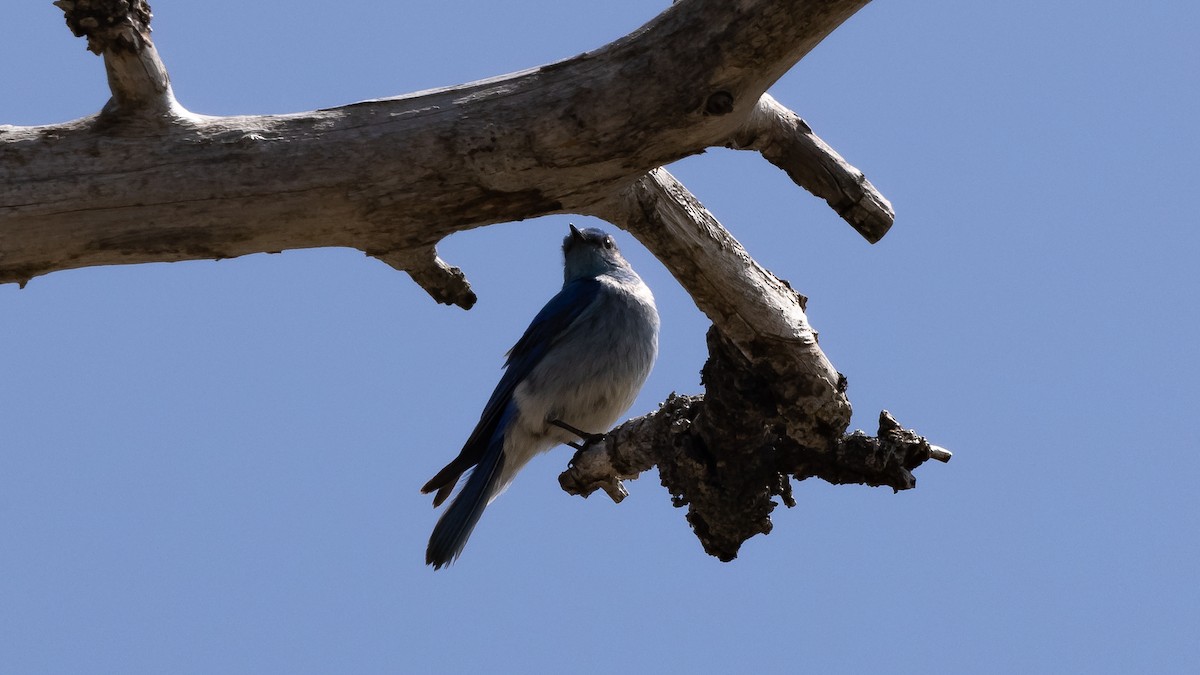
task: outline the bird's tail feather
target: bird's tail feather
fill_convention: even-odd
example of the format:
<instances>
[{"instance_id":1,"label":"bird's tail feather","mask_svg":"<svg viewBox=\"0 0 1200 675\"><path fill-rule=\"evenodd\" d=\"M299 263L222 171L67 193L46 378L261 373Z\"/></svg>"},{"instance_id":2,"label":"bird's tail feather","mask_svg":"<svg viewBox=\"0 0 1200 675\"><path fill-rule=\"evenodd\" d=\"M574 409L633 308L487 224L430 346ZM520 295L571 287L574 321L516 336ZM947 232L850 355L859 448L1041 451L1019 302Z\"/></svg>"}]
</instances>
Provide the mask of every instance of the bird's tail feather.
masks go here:
<instances>
[{"instance_id":1,"label":"bird's tail feather","mask_svg":"<svg viewBox=\"0 0 1200 675\"><path fill-rule=\"evenodd\" d=\"M504 436L504 425L502 424L491 440L483 459L471 472L459 493L452 501L437 523L431 535L427 549L426 562L436 569L449 565L458 558L485 508L496 493L505 462L503 450Z\"/></svg>"}]
</instances>

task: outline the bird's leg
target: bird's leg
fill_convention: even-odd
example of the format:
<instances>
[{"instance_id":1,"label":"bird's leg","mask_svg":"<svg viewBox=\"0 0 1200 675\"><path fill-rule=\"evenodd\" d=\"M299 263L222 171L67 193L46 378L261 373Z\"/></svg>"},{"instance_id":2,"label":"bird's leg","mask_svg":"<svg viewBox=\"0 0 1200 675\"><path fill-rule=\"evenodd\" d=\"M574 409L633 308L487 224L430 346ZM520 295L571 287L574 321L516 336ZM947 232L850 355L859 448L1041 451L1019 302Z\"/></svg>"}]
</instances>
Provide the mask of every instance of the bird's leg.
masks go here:
<instances>
[{"instance_id":1,"label":"bird's leg","mask_svg":"<svg viewBox=\"0 0 1200 675\"><path fill-rule=\"evenodd\" d=\"M596 434L585 432L557 419L550 419L549 424L556 426L576 435L583 441L583 445L573 442L567 442L566 444L578 450L581 450L588 445L602 441L605 437L605 434Z\"/></svg>"}]
</instances>

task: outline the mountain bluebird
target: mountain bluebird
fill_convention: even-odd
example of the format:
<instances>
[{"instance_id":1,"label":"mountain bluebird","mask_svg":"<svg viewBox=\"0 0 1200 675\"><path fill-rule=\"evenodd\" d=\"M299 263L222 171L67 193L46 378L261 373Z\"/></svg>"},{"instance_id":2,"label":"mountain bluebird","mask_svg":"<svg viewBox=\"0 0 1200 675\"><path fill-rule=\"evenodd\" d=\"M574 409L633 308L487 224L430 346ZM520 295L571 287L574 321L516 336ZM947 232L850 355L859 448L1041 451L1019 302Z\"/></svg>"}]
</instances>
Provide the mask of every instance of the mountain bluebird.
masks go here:
<instances>
[{"instance_id":1,"label":"mountain bluebird","mask_svg":"<svg viewBox=\"0 0 1200 675\"><path fill-rule=\"evenodd\" d=\"M434 506L440 505L453 490L463 472L474 467L464 485L435 526L427 548L426 562L438 569L456 560L486 506L509 485L519 470L534 456L562 443L581 448L575 441L592 442L602 437L633 402L648 375L657 354L659 319L651 292L619 252L612 237L595 227L580 231L573 224L564 242L564 283L562 289L540 311L507 356L506 369L459 455L422 487L423 494L435 491Z\"/></svg>"}]
</instances>

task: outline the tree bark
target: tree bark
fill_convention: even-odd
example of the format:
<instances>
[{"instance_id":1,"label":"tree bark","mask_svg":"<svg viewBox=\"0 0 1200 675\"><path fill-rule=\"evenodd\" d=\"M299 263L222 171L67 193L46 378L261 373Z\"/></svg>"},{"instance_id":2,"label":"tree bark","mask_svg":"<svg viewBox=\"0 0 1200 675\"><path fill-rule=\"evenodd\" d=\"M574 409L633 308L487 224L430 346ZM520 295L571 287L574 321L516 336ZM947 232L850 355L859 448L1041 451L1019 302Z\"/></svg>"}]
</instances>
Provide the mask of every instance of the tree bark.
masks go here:
<instances>
[{"instance_id":1,"label":"tree bark","mask_svg":"<svg viewBox=\"0 0 1200 675\"><path fill-rule=\"evenodd\" d=\"M322 246L351 246L431 278L445 275L432 250L445 235L474 227L553 213L577 212L622 190L651 169L713 146L758 147L739 139L770 122L759 104L767 87L866 0L766 1L685 0L624 39L578 57L532 70L445 89L298 114L226 117L194 115L177 104L149 36L144 1L121 13L125 0L62 1L73 29L87 34L91 49L103 52L114 97L101 113L65 124L35 127L0 127L0 246L0 282L19 282L56 270L95 265L233 257L253 253ZM890 209L860 221L875 240L891 225ZM871 189L867 201L887 203ZM772 149L798 145L783 138ZM446 297L464 305L464 295Z\"/></svg>"},{"instance_id":2,"label":"tree bark","mask_svg":"<svg viewBox=\"0 0 1200 675\"><path fill-rule=\"evenodd\" d=\"M150 10L144 0L59 0L70 28L104 59L113 98L95 115L63 124L28 127L0 126L0 283L20 282L54 271L96 265L225 258L254 253L327 246L352 246L407 272L438 301L469 308L476 298L462 272L438 258L435 245L446 235L476 227L554 213L594 214L630 231L667 266L713 322L705 397L674 398L654 417L628 423L599 445L579 453L563 484L584 495L600 486L619 498L619 481L656 464L708 551L729 560L746 537L769 530L773 495L790 502L787 475L912 488L911 469L940 452L920 438L874 462L848 449L872 445L845 433L851 414L844 381L820 350L797 292L759 266L684 187L659 166L717 145L757 151L829 205L871 243L883 236L894 221L890 204L858 171L818 138L800 118L766 94L767 88L868 0L681 0L627 37L568 60L479 82L297 114L217 117L194 114L179 106L149 34ZM638 462L622 461L616 447L636 436L653 449ZM885 440L882 426L873 456Z\"/></svg>"}]
</instances>

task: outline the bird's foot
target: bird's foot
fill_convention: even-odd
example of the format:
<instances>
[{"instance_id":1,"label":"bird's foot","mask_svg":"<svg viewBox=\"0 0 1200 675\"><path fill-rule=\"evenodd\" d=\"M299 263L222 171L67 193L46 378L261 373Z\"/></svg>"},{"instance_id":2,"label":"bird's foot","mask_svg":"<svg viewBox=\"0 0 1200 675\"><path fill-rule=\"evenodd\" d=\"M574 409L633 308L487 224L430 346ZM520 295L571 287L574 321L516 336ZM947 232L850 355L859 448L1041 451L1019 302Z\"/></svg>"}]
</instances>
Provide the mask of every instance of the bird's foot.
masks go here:
<instances>
[{"instance_id":1,"label":"bird's foot","mask_svg":"<svg viewBox=\"0 0 1200 675\"><path fill-rule=\"evenodd\" d=\"M598 434L585 432L566 423L556 419L551 419L548 423L559 427L577 436L582 440L582 444L575 442L567 442L566 444L578 450L581 450L590 445L603 441L606 435L602 433Z\"/></svg>"}]
</instances>

